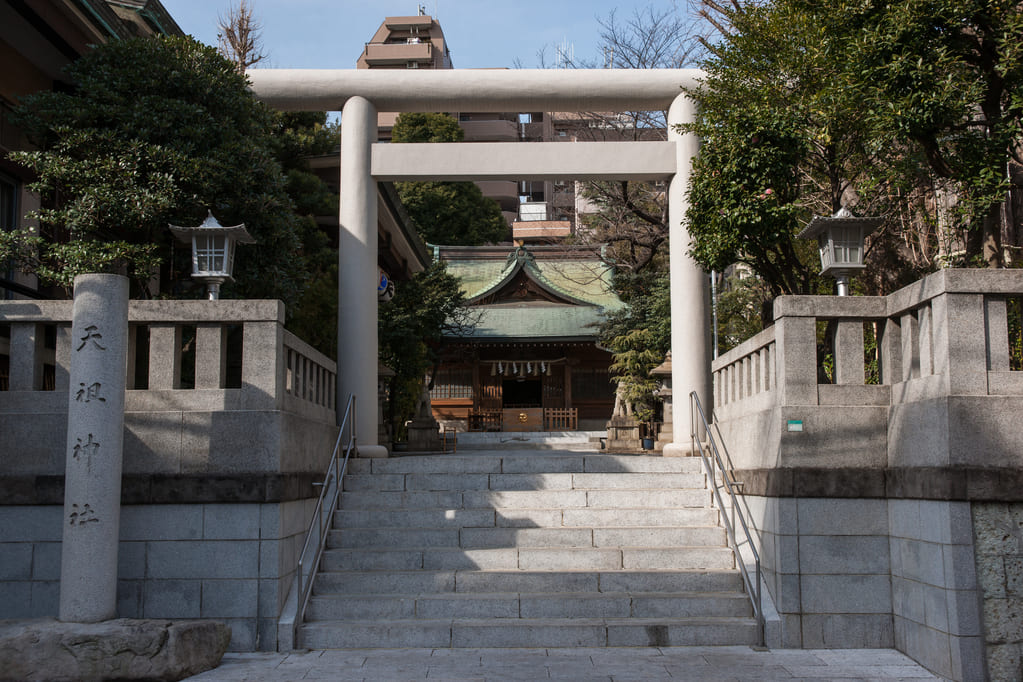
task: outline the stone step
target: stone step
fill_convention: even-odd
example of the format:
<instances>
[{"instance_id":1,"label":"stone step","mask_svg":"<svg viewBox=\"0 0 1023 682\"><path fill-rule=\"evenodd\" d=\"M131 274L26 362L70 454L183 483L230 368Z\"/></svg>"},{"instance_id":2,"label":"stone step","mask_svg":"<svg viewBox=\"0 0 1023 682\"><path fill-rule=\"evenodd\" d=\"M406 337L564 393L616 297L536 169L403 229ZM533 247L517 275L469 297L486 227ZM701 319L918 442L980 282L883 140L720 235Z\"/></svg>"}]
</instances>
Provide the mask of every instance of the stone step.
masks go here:
<instances>
[{"instance_id":1,"label":"stone step","mask_svg":"<svg viewBox=\"0 0 1023 682\"><path fill-rule=\"evenodd\" d=\"M398 491L349 491L341 494L340 503L342 509L412 509L429 508L462 509L467 508L463 500L465 493L458 491L416 491L412 492Z\"/></svg>"},{"instance_id":2,"label":"stone step","mask_svg":"<svg viewBox=\"0 0 1023 682\"><path fill-rule=\"evenodd\" d=\"M741 574L732 568L713 570L679 570L667 571L645 570L595 571L583 570L530 571L518 570L424 570L321 571L315 579L314 594L318 596L334 594L376 594L381 593L409 595L447 593L572 593L601 592L606 593L663 592L667 593L698 592L729 592L742 590Z\"/></svg>"},{"instance_id":3,"label":"stone step","mask_svg":"<svg viewBox=\"0 0 1023 682\"><path fill-rule=\"evenodd\" d=\"M528 455L473 455L469 456L441 455L364 459L353 459L349 461L347 473L355 475L367 474L426 473L495 473L677 473L681 472L702 473L701 459L694 457L668 458L657 456L646 456L599 454L552 455L537 453Z\"/></svg>"},{"instance_id":4,"label":"stone step","mask_svg":"<svg viewBox=\"0 0 1023 682\"><path fill-rule=\"evenodd\" d=\"M756 624L752 618L700 617L684 618L477 619L449 618L435 620L329 621L306 623L301 626L299 643L302 647L314 649L349 648L515 648L570 647L753 645L757 640Z\"/></svg>"},{"instance_id":5,"label":"stone step","mask_svg":"<svg viewBox=\"0 0 1023 682\"><path fill-rule=\"evenodd\" d=\"M349 528L328 532L327 549L392 549L396 548L415 549L440 548L449 549L598 548L615 547L632 548L643 547L668 549L676 547L682 552L691 547L708 548L723 547L723 531L717 526L699 528L645 527L607 529L575 528L496 527L486 528Z\"/></svg>"},{"instance_id":6,"label":"stone step","mask_svg":"<svg viewBox=\"0 0 1023 682\"><path fill-rule=\"evenodd\" d=\"M331 549L324 552L321 564L321 571L406 570L424 569L429 570L479 569L488 570L612 570L667 566L671 568L731 568L734 560L729 549L710 546L672 547L667 554L664 549L640 547L614 547L560 548L541 547L533 548L445 549Z\"/></svg>"},{"instance_id":7,"label":"stone step","mask_svg":"<svg viewBox=\"0 0 1023 682\"><path fill-rule=\"evenodd\" d=\"M436 594L401 595L383 594L318 596L311 599L305 615L308 622L330 620L345 621L379 619L506 618L631 618L750 617L751 609L749 600L744 594L733 592L691 592L685 593L567 593L553 595L546 593Z\"/></svg>"},{"instance_id":8,"label":"stone step","mask_svg":"<svg viewBox=\"0 0 1023 682\"><path fill-rule=\"evenodd\" d=\"M350 491L341 496L342 509L429 509L433 508L452 509L559 509L583 507L624 508L641 506L645 508L666 508L705 507L710 500L710 491L702 488L681 490L576 490L554 491L411 491Z\"/></svg>"},{"instance_id":9,"label":"stone step","mask_svg":"<svg viewBox=\"0 0 1023 682\"><path fill-rule=\"evenodd\" d=\"M376 491L391 492L414 491L486 491L591 490L640 490L644 489L663 490L703 489L706 485L703 473L669 473L534 473L512 474L462 473L417 473L347 474L344 478L344 491Z\"/></svg>"},{"instance_id":10,"label":"stone step","mask_svg":"<svg viewBox=\"0 0 1023 682\"><path fill-rule=\"evenodd\" d=\"M380 569L402 570L423 569L435 570L454 569L524 569L520 551L538 548L500 545L480 548L436 545L430 547L398 545L362 536L342 538L343 531L336 531L324 553L321 565L322 571L360 571ZM590 544L576 549L621 549L629 560L635 558L636 550L673 549L677 552L696 552L705 549L718 550L724 548L724 530L717 528L681 529L594 529ZM373 543L375 546L348 546L359 541ZM564 550L558 547L544 547L539 549ZM574 558L569 556L565 559L570 561Z\"/></svg>"},{"instance_id":11,"label":"stone step","mask_svg":"<svg viewBox=\"0 0 1023 682\"><path fill-rule=\"evenodd\" d=\"M700 459L638 455L615 455L579 452L528 452L520 450L350 461L339 511L335 513L299 642L309 648L657 646L755 644L756 626L717 511L712 507Z\"/></svg>"},{"instance_id":12,"label":"stone step","mask_svg":"<svg viewBox=\"0 0 1023 682\"><path fill-rule=\"evenodd\" d=\"M334 519L335 527L347 529L374 528L493 528L497 527L582 528L616 528L646 526L674 527L679 526L715 526L719 518L716 510L696 507L676 509L666 508L564 508L548 507L539 509L520 509L506 510L499 508L393 510L389 509L354 510L342 509L336 512Z\"/></svg>"},{"instance_id":13,"label":"stone step","mask_svg":"<svg viewBox=\"0 0 1023 682\"><path fill-rule=\"evenodd\" d=\"M468 549L479 548L518 548L615 547L624 546L645 547L650 545L638 542L596 544L595 534L599 532L602 536L607 532L602 529L574 528L466 528L460 531L460 547ZM669 538L693 529L657 529L645 528L643 535L648 536L662 532L665 539L663 543L655 546L663 546L669 542ZM721 542L716 542L721 536L716 533L719 529L711 526L712 534L701 538L697 531L690 536L694 539L710 539L711 546L723 546Z\"/></svg>"}]
</instances>

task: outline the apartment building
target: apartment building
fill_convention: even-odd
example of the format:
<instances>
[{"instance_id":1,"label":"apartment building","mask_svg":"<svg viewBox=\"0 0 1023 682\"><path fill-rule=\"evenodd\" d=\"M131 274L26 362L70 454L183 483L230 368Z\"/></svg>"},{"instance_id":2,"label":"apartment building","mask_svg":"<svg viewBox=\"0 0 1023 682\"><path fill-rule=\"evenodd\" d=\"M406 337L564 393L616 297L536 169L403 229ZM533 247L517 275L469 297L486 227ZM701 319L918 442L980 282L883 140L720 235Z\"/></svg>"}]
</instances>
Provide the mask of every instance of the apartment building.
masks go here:
<instances>
[{"instance_id":1,"label":"apartment building","mask_svg":"<svg viewBox=\"0 0 1023 682\"><path fill-rule=\"evenodd\" d=\"M520 181L481 181L477 183L484 195L496 201L512 229L513 239L521 243L548 243L569 236L572 230L574 184L524 180ZM357 62L358 69L451 69L453 64L448 44L438 20L426 14L422 6L417 16L386 17L364 49ZM449 112L458 119L466 142L527 142L556 140L557 136L551 114L543 112L507 112L501 113ZM379 141L389 141L396 114L381 112L379 116Z\"/></svg>"}]
</instances>

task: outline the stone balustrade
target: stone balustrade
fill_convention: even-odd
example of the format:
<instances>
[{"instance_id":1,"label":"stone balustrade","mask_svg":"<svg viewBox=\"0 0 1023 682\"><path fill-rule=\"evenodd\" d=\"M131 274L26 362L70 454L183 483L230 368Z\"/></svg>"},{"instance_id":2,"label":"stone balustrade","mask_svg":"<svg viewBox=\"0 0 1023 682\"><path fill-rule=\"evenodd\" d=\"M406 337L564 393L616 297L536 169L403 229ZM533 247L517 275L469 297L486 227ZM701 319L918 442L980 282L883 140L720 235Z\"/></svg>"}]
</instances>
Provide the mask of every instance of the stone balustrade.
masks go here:
<instances>
[{"instance_id":1,"label":"stone balustrade","mask_svg":"<svg viewBox=\"0 0 1023 682\"><path fill-rule=\"evenodd\" d=\"M944 270L886 297L780 297L775 303L775 324L713 362L714 414L719 427L734 432L729 446L736 469L769 466L882 467L892 465L939 466L956 462L968 464L979 445L1007 435L1000 420L1006 406L1023 394L1023 372L1010 369L1007 300L1023 296L1023 271ZM911 422L928 422L926 430L946 424L950 414L964 430L953 433L945 429L945 444L925 438ZM868 383L864 337L877 339L876 376ZM933 401L944 401L950 412L941 418ZM832 364L829 378L821 366L824 355ZM831 343L818 343L824 325ZM1002 463L1017 465L1015 457ZM994 464L988 456L982 464Z\"/></svg>"},{"instance_id":2,"label":"stone balustrade","mask_svg":"<svg viewBox=\"0 0 1023 682\"><path fill-rule=\"evenodd\" d=\"M133 301L130 305L126 408L126 472L178 473L186 469L226 470L269 471L307 470L308 458L296 452L270 453L265 444L283 445L281 438L296 437L308 445L308 430L298 424L313 423L328 457L333 438L336 364L283 328L284 308L279 301L220 301ZM0 302L0 330L7 327L7 343L0 342L0 356L7 355L9 370L5 390L0 391L0 449L20 462L2 467L9 474L13 468L38 473L61 473L57 457L67 402L71 307L71 301ZM182 428L170 427L169 412L181 416ZM209 432L211 448L202 443L203 429ZM250 458L237 451L246 449L254 455ZM196 461L196 448L206 451ZM27 414L35 415L31 421L19 417ZM218 440L226 450L217 452Z\"/></svg>"}]
</instances>

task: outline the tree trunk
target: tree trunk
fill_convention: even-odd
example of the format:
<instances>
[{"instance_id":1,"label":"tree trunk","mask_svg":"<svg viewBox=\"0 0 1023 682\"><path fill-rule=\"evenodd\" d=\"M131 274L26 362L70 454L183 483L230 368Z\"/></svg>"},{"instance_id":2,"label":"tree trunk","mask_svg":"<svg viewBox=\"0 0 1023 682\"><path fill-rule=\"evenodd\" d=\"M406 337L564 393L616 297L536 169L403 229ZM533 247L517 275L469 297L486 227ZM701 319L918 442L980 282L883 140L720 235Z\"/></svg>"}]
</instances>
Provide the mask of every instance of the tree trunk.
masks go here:
<instances>
[{"instance_id":1,"label":"tree trunk","mask_svg":"<svg viewBox=\"0 0 1023 682\"><path fill-rule=\"evenodd\" d=\"M982 253L984 260L989 268L999 268L1004 266L1002 243L1002 222L1004 201L991 206L984 218L982 226Z\"/></svg>"}]
</instances>

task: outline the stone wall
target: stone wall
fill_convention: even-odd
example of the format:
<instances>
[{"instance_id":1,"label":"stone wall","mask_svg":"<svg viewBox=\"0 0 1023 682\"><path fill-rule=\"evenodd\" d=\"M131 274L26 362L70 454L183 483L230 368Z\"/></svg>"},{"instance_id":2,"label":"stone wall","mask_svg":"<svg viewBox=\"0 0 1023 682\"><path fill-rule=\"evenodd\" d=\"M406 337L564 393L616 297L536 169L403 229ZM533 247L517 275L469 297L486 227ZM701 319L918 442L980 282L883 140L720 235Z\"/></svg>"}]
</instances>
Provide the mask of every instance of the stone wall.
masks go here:
<instances>
[{"instance_id":1,"label":"stone wall","mask_svg":"<svg viewBox=\"0 0 1023 682\"><path fill-rule=\"evenodd\" d=\"M991 680L1023 680L1023 503L975 503L972 508L978 578L982 593L982 605L985 628L986 658Z\"/></svg>"},{"instance_id":2,"label":"stone wall","mask_svg":"<svg viewBox=\"0 0 1023 682\"><path fill-rule=\"evenodd\" d=\"M124 617L219 619L233 627L232 650L276 649L277 622L289 591L318 490L312 484L322 478L337 435L334 405L335 364L283 329L283 307L276 301L132 302L129 314L133 355L129 360L126 402L117 614ZM0 618L57 616L68 381L70 302L0 302L0 326L8 327L10 342L0 344L0 354L10 357L9 390L0 390L0 556ZM194 364L194 373L182 378L184 364Z\"/></svg>"},{"instance_id":3,"label":"stone wall","mask_svg":"<svg viewBox=\"0 0 1023 682\"><path fill-rule=\"evenodd\" d=\"M1017 425L1023 410L1023 372L1010 368L1007 299L1023 296L1023 271L941 271L887 297L782 297L775 302L775 325L714 361L715 423L728 450L729 468L743 484L748 509L760 541L766 581L780 616L786 645L846 647L895 646L942 676L957 680L990 679L1014 679L1021 651L1010 630L1023 624L1005 617L1019 610L1007 593L1012 555L989 550L983 528L1002 527L1023 536L1010 510L1023 499L1023 431ZM867 385L863 341L865 328L878 332L879 382ZM832 380L820 376L817 332L825 323L831 334Z\"/></svg>"},{"instance_id":4,"label":"stone wall","mask_svg":"<svg viewBox=\"0 0 1023 682\"><path fill-rule=\"evenodd\" d=\"M132 618L213 618L226 623L232 628L231 650L276 649L277 621L290 588L314 499L277 504L191 504L133 505L122 507L118 571L118 616ZM62 506L52 505L0 506L0 552L5 556L0 566L0 602L3 606L3 618L55 617L59 594Z\"/></svg>"},{"instance_id":5,"label":"stone wall","mask_svg":"<svg viewBox=\"0 0 1023 682\"><path fill-rule=\"evenodd\" d=\"M747 519L755 529L765 582L781 622L780 646L796 648L881 648L894 646L888 534L889 522L884 500L808 498L782 498L747 495L743 499Z\"/></svg>"},{"instance_id":6,"label":"stone wall","mask_svg":"<svg viewBox=\"0 0 1023 682\"><path fill-rule=\"evenodd\" d=\"M983 623L979 611L979 599L969 502L900 499L889 501L891 574L896 647L940 675L954 679L984 680L984 648L982 640ZM993 675L992 679L1010 679Z\"/></svg>"}]
</instances>

